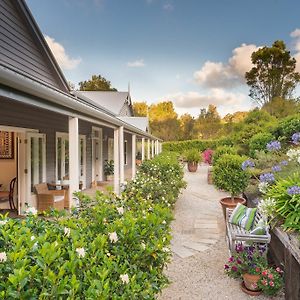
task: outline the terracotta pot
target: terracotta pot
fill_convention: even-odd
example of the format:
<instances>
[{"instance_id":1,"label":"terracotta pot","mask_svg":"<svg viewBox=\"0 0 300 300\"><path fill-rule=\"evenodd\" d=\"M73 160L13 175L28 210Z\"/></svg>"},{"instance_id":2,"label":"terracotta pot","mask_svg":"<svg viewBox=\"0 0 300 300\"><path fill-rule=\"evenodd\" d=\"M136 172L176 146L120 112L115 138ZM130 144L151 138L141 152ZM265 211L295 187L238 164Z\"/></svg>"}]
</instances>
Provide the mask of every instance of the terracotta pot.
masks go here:
<instances>
[{"instance_id":1,"label":"terracotta pot","mask_svg":"<svg viewBox=\"0 0 300 300\"><path fill-rule=\"evenodd\" d=\"M251 296L257 296L261 294L262 292L261 290L255 291L248 290L245 285L244 281L242 281L240 286L242 291L247 294Z\"/></svg>"},{"instance_id":2,"label":"terracotta pot","mask_svg":"<svg viewBox=\"0 0 300 300\"><path fill-rule=\"evenodd\" d=\"M139 166L141 165L142 161L143 160L136 159L136 165Z\"/></svg>"},{"instance_id":3,"label":"terracotta pot","mask_svg":"<svg viewBox=\"0 0 300 300\"><path fill-rule=\"evenodd\" d=\"M245 204L246 204L246 199L239 197L234 197L233 200L233 202L231 197L225 197L227 198L222 198L220 201L221 206L222 204L224 219L226 219L226 208L234 209L237 205L238 203Z\"/></svg>"},{"instance_id":4,"label":"terracotta pot","mask_svg":"<svg viewBox=\"0 0 300 300\"><path fill-rule=\"evenodd\" d=\"M198 167L198 163L194 162L188 162L188 171L191 172L196 172Z\"/></svg>"},{"instance_id":5,"label":"terracotta pot","mask_svg":"<svg viewBox=\"0 0 300 300\"><path fill-rule=\"evenodd\" d=\"M242 275L244 282L245 287L249 290L252 291L259 291L257 284L260 278L260 275L252 274L251 274L246 273Z\"/></svg>"}]
</instances>

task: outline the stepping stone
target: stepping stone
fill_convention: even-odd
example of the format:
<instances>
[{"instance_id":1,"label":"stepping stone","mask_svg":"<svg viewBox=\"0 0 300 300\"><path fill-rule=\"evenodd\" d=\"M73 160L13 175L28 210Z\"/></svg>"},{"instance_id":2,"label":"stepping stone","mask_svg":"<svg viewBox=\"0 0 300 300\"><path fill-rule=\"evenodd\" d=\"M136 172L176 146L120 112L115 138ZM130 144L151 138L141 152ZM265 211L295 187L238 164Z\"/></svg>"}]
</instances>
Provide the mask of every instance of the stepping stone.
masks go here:
<instances>
[{"instance_id":1,"label":"stepping stone","mask_svg":"<svg viewBox=\"0 0 300 300\"><path fill-rule=\"evenodd\" d=\"M171 246L171 248L172 252L179 256L181 258L186 258L194 255L194 252L193 252L189 250L185 247L177 245L175 245Z\"/></svg>"},{"instance_id":2,"label":"stepping stone","mask_svg":"<svg viewBox=\"0 0 300 300\"><path fill-rule=\"evenodd\" d=\"M218 241L215 239L194 239L195 242L200 243L212 245L216 243Z\"/></svg>"},{"instance_id":3,"label":"stepping stone","mask_svg":"<svg viewBox=\"0 0 300 300\"><path fill-rule=\"evenodd\" d=\"M214 229L218 230L219 228L218 224L217 222L211 223L203 223L195 222L194 227L196 229Z\"/></svg>"},{"instance_id":4,"label":"stepping stone","mask_svg":"<svg viewBox=\"0 0 300 300\"><path fill-rule=\"evenodd\" d=\"M220 234L216 233L204 232L199 232L198 234L198 232L194 235L196 238L203 239L212 239L219 240L220 238Z\"/></svg>"},{"instance_id":5,"label":"stepping stone","mask_svg":"<svg viewBox=\"0 0 300 300\"><path fill-rule=\"evenodd\" d=\"M206 250L210 248L207 245L195 242L192 242L191 241L184 243L183 246L200 252L206 251Z\"/></svg>"}]
</instances>

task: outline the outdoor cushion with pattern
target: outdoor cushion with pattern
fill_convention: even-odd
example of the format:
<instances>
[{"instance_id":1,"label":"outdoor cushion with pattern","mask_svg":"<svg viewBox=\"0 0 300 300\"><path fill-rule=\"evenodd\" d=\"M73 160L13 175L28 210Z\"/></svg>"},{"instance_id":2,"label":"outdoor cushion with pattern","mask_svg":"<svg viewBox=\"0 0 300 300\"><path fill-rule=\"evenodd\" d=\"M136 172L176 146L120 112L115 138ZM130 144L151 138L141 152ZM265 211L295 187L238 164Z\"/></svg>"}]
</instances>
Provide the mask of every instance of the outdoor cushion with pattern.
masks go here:
<instances>
[{"instance_id":1,"label":"outdoor cushion with pattern","mask_svg":"<svg viewBox=\"0 0 300 300\"><path fill-rule=\"evenodd\" d=\"M246 229L246 230L250 230L254 221L257 208L247 208L246 206L239 203L238 204L234 210L233 211L229 219L229 222L233 224L237 225Z\"/></svg>"},{"instance_id":2,"label":"outdoor cushion with pattern","mask_svg":"<svg viewBox=\"0 0 300 300\"><path fill-rule=\"evenodd\" d=\"M251 230L250 234L259 235L264 235L266 234L267 226L265 220L261 219L257 222L257 223L255 227Z\"/></svg>"}]
</instances>

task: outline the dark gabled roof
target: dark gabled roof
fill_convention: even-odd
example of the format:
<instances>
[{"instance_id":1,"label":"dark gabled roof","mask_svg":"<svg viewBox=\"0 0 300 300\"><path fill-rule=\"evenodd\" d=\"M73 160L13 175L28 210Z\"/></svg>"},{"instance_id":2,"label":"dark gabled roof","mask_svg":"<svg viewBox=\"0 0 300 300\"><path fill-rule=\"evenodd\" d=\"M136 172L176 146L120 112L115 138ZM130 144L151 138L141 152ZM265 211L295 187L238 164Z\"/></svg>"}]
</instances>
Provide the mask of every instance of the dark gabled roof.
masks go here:
<instances>
[{"instance_id":1,"label":"dark gabled roof","mask_svg":"<svg viewBox=\"0 0 300 300\"><path fill-rule=\"evenodd\" d=\"M33 17L27 5L24 0L0 0L0 25L0 64L24 75L68 93L69 89L68 84L44 37Z\"/></svg>"},{"instance_id":2,"label":"dark gabled roof","mask_svg":"<svg viewBox=\"0 0 300 300\"><path fill-rule=\"evenodd\" d=\"M124 107L124 106L128 106L128 108L130 111L130 115L133 116L132 106L131 99L129 92L104 91L76 91L75 93L78 97L83 96L89 99L94 103L96 103L102 107L103 107L111 112L116 116L120 116L121 113Z\"/></svg>"}]
</instances>

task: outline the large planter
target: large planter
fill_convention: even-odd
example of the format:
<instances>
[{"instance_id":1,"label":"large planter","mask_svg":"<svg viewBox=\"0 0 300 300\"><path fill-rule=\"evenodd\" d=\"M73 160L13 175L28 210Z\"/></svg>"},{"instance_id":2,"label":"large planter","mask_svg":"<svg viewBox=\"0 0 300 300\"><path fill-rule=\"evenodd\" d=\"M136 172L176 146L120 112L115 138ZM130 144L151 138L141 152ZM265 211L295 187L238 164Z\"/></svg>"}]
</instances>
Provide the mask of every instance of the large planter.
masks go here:
<instances>
[{"instance_id":1,"label":"large planter","mask_svg":"<svg viewBox=\"0 0 300 300\"><path fill-rule=\"evenodd\" d=\"M188 168L188 171L191 172L196 172L198 167L198 163L194 162L188 162L188 166L187 164Z\"/></svg>"},{"instance_id":2,"label":"large planter","mask_svg":"<svg viewBox=\"0 0 300 300\"><path fill-rule=\"evenodd\" d=\"M251 291L255 291L255 292L259 291L258 284L259 278L260 280L260 275L252 274L250 274L246 273L242 275L244 282L244 284L247 290Z\"/></svg>"},{"instance_id":3,"label":"large planter","mask_svg":"<svg viewBox=\"0 0 300 300\"><path fill-rule=\"evenodd\" d=\"M220 201L221 207L222 205L223 211L224 219L226 219L226 208L234 209L237 205L238 203L245 204L246 204L246 200L244 198L236 197L233 198L233 202L231 197L225 197L227 198L222 198Z\"/></svg>"}]
</instances>

